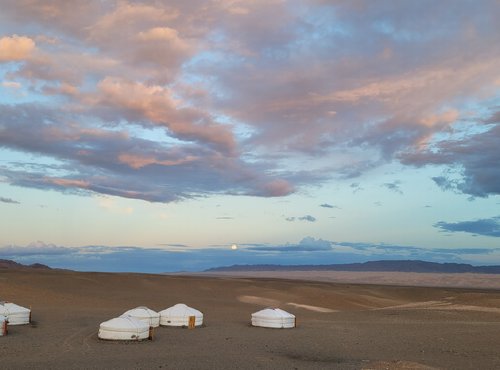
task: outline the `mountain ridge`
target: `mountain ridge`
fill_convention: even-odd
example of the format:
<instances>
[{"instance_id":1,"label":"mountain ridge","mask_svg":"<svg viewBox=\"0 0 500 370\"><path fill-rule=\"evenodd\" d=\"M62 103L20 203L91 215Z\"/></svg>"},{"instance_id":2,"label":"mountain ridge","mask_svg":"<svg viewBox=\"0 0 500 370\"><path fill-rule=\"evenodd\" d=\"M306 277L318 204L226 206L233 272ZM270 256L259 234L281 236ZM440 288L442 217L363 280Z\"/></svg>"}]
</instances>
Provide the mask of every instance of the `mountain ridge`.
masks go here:
<instances>
[{"instance_id":1,"label":"mountain ridge","mask_svg":"<svg viewBox=\"0 0 500 370\"><path fill-rule=\"evenodd\" d=\"M43 264L37 263L36 263L29 265L25 265L11 260L1 259L0 260L0 269L52 269L48 266Z\"/></svg>"},{"instance_id":2,"label":"mountain ridge","mask_svg":"<svg viewBox=\"0 0 500 370\"><path fill-rule=\"evenodd\" d=\"M441 263L418 260L378 260L360 263L317 265L287 265L267 264L245 265L236 265L216 267L204 270L204 272L226 272L249 271L342 271L365 272L405 272L428 273L471 273L494 274L500 274L500 266L475 266L463 263Z\"/></svg>"}]
</instances>

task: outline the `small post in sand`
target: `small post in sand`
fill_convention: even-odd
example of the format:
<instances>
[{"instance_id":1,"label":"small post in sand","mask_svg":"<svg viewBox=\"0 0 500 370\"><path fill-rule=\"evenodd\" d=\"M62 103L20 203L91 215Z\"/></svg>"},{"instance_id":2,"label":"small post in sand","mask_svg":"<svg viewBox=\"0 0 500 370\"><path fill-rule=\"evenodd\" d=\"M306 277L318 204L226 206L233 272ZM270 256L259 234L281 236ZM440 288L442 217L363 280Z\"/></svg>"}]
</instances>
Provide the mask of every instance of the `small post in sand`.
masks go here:
<instances>
[{"instance_id":1,"label":"small post in sand","mask_svg":"<svg viewBox=\"0 0 500 370\"><path fill-rule=\"evenodd\" d=\"M196 317L194 316L189 316L189 320L188 327L190 329L194 329L195 327Z\"/></svg>"},{"instance_id":2,"label":"small post in sand","mask_svg":"<svg viewBox=\"0 0 500 370\"><path fill-rule=\"evenodd\" d=\"M149 340L153 340L154 336L154 327L150 326L149 329L149 334L148 338Z\"/></svg>"}]
</instances>

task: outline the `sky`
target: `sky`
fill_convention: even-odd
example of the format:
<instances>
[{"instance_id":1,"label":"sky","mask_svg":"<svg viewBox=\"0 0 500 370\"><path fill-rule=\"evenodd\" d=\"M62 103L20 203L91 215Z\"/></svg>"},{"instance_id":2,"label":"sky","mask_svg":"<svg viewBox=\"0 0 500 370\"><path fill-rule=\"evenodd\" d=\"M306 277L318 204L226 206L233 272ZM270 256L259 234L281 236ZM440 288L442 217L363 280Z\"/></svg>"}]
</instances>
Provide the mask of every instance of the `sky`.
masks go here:
<instances>
[{"instance_id":1,"label":"sky","mask_svg":"<svg viewBox=\"0 0 500 370\"><path fill-rule=\"evenodd\" d=\"M0 258L85 271L193 271L230 264L331 264L386 259L415 259L483 265L500 264L500 2L496 0L466 1L205 0L137 1L117 0L3 0L0 21Z\"/></svg>"}]
</instances>

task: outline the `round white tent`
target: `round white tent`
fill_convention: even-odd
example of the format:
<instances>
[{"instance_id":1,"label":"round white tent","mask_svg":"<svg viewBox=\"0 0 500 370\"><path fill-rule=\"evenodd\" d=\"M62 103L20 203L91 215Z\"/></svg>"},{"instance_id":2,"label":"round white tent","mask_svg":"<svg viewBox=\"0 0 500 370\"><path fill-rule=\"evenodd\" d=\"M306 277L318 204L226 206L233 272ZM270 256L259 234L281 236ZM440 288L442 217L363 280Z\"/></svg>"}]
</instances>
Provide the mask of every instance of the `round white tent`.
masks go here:
<instances>
[{"instance_id":1,"label":"round white tent","mask_svg":"<svg viewBox=\"0 0 500 370\"><path fill-rule=\"evenodd\" d=\"M10 302L0 302L0 315L4 316L8 319L9 325L18 325L29 324L31 320L31 310L27 308L18 305Z\"/></svg>"},{"instance_id":2,"label":"round white tent","mask_svg":"<svg viewBox=\"0 0 500 370\"><path fill-rule=\"evenodd\" d=\"M180 303L175 305L160 312L160 325L165 326L185 326L190 327L201 326L203 323L203 313L184 304Z\"/></svg>"},{"instance_id":3,"label":"round white tent","mask_svg":"<svg viewBox=\"0 0 500 370\"><path fill-rule=\"evenodd\" d=\"M149 324L129 316L123 316L106 321L100 324L98 335L99 339L114 340L142 340L150 337L150 328Z\"/></svg>"},{"instance_id":4,"label":"round white tent","mask_svg":"<svg viewBox=\"0 0 500 370\"><path fill-rule=\"evenodd\" d=\"M253 326L272 328L292 328L296 326L296 319L294 315L287 312L278 308L266 308L251 315L252 323Z\"/></svg>"},{"instance_id":5,"label":"round white tent","mask_svg":"<svg viewBox=\"0 0 500 370\"><path fill-rule=\"evenodd\" d=\"M6 317L2 315L0 315L0 336L4 336L7 335L7 325L8 321Z\"/></svg>"},{"instance_id":6,"label":"round white tent","mask_svg":"<svg viewBox=\"0 0 500 370\"><path fill-rule=\"evenodd\" d=\"M141 321L142 321L152 327L158 327L160 319L160 314L146 307L142 306L127 311L121 316L130 316Z\"/></svg>"}]
</instances>

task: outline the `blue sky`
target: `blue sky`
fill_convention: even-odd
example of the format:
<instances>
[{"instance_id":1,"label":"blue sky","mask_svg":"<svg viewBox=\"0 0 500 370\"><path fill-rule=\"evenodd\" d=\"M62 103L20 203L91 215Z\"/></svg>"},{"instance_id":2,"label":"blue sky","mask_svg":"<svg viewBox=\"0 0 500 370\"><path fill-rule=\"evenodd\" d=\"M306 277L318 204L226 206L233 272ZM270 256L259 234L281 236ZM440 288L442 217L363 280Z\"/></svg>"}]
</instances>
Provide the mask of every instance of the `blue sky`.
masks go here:
<instances>
[{"instance_id":1,"label":"blue sky","mask_svg":"<svg viewBox=\"0 0 500 370\"><path fill-rule=\"evenodd\" d=\"M0 19L0 258L85 270L124 271L162 271L195 270L236 263L335 263L404 258L500 265L500 72L499 8L497 1L421 1L417 2L371 1L172 1L164 4L153 1L19 1L5 3Z\"/></svg>"}]
</instances>

